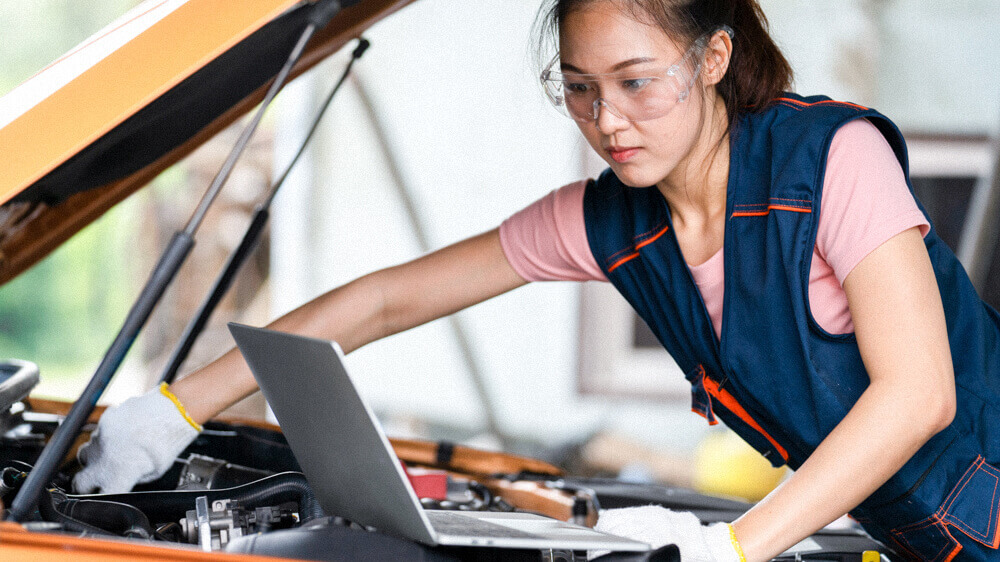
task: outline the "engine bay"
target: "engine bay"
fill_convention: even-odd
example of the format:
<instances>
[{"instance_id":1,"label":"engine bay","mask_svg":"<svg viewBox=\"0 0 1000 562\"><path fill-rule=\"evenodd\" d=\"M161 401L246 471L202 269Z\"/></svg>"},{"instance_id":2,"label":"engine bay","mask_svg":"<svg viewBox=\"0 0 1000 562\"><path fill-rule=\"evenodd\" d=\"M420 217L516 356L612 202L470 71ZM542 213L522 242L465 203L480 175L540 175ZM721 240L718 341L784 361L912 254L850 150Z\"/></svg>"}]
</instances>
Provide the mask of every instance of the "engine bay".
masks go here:
<instances>
[{"instance_id":1,"label":"engine bay","mask_svg":"<svg viewBox=\"0 0 1000 562\"><path fill-rule=\"evenodd\" d=\"M587 560L587 552L457 547L432 547L404 540L323 511L279 428L251 420L213 420L161 478L122 494L72 494L71 480L80 466L71 455L43 492L34 514L21 525L29 531L95 538L111 538L205 551L269 555L295 559L332 561L366 559L433 560ZM565 476L558 468L534 459L477 451L453 444L392 439L393 446L403 463L424 510L535 512L566 521L593 526L600 509L655 504L672 509L692 511L705 523L733 520L752 505L669 486L629 483L607 478ZM39 378L36 366L26 362L8 361L0 365L0 482L0 501L9 506L49 437L56 430L70 405L27 397ZM777 560L852 560L893 559L893 553L858 529L821 531ZM607 560L680 560L676 550L667 547L650 553L606 555ZM95 427L99 411L92 416L77 444L84 442Z\"/></svg>"}]
</instances>

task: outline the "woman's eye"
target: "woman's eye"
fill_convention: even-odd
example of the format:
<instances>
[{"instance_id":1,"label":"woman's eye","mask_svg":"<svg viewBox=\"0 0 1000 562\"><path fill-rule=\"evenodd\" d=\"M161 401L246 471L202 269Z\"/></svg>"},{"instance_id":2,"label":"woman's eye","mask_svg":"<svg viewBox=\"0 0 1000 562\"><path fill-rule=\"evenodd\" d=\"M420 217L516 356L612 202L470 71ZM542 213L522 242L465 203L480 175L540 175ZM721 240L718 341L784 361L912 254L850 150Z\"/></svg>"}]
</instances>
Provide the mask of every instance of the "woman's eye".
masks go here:
<instances>
[{"instance_id":1,"label":"woman's eye","mask_svg":"<svg viewBox=\"0 0 1000 562\"><path fill-rule=\"evenodd\" d=\"M627 79L622 81L622 85L623 89L629 92L635 92L640 90L649 84L653 80L650 78L634 78L632 79Z\"/></svg>"},{"instance_id":2,"label":"woman's eye","mask_svg":"<svg viewBox=\"0 0 1000 562\"><path fill-rule=\"evenodd\" d=\"M580 95L588 92L589 88L588 84L581 82L567 82L563 85L567 94Z\"/></svg>"}]
</instances>

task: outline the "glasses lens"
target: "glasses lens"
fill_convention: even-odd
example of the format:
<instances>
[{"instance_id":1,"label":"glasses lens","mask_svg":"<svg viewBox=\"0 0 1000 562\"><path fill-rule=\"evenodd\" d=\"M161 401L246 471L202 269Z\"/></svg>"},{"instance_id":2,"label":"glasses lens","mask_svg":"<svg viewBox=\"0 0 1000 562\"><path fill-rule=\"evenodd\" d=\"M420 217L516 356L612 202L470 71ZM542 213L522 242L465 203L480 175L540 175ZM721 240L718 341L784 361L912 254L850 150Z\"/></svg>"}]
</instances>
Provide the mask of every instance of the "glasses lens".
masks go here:
<instances>
[{"instance_id":1,"label":"glasses lens","mask_svg":"<svg viewBox=\"0 0 1000 562\"><path fill-rule=\"evenodd\" d=\"M631 121L641 121L659 118L667 114L682 98L681 92L685 91L683 73L674 68L656 73L645 73L639 72L617 73L600 77L555 73L545 82L548 98L566 114L579 121L586 122L596 119L600 106L610 107L616 115Z\"/></svg>"},{"instance_id":2,"label":"glasses lens","mask_svg":"<svg viewBox=\"0 0 1000 562\"><path fill-rule=\"evenodd\" d=\"M564 91L564 86L562 80L548 79L543 79L543 84L546 96L552 104L555 107L564 115L572 117L569 113L565 102Z\"/></svg>"},{"instance_id":3,"label":"glasses lens","mask_svg":"<svg viewBox=\"0 0 1000 562\"><path fill-rule=\"evenodd\" d=\"M580 122L589 122L597 119L602 106L619 116L633 122L656 119L665 116L679 103L686 100L700 70L700 63L691 68L691 58L696 56L706 46L708 35L694 42L679 62L665 69L629 71L604 74L586 74L564 73L552 70L557 67L558 57L554 58L542 74L542 81L548 98L562 113Z\"/></svg>"}]
</instances>

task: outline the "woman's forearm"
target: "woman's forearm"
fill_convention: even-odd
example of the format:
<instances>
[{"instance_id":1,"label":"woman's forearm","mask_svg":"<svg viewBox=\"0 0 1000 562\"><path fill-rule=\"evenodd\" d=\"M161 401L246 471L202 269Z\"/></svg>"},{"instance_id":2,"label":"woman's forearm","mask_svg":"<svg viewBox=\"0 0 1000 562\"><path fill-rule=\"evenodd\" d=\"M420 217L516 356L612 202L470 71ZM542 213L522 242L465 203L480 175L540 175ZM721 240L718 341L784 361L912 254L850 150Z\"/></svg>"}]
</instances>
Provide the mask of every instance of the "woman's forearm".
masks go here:
<instances>
[{"instance_id":1,"label":"woman's forearm","mask_svg":"<svg viewBox=\"0 0 1000 562\"><path fill-rule=\"evenodd\" d=\"M336 341L347 354L366 344L452 313L525 284L507 261L500 244L498 231L494 229L406 263L372 273L322 295L271 323L268 327L275 330ZM232 349L217 360L173 384L170 388L196 422L203 423L231 405L257 391L257 384L238 350Z\"/></svg>"},{"instance_id":2,"label":"woman's forearm","mask_svg":"<svg viewBox=\"0 0 1000 562\"><path fill-rule=\"evenodd\" d=\"M924 443L950 423L954 415L956 395L950 348L939 290L919 230L914 228L892 238L863 259L844 281L859 348L871 383L853 407L793 476L735 523L737 536L744 545L749 559L761 560L770 558L854 508L899 470Z\"/></svg>"},{"instance_id":3,"label":"woman's forearm","mask_svg":"<svg viewBox=\"0 0 1000 562\"><path fill-rule=\"evenodd\" d=\"M381 321L383 304L378 287L378 273L354 281L319 297L271 323L268 327L276 330L337 341L346 353L384 336ZM216 360L172 385L171 389L196 422L204 423L232 404L248 396L257 390L257 384L239 351L233 348Z\"/></svg>"},{"instance_id":4,"label":"woman's forearm","mask_svg":"<svg viewBox=\"0 0 1000 562\"><path fill-rule=\"evenodd\" d=\"M949 421L946 401L929 394L919 396L898 386L876 383L869 387L848 414L795 473L773 492L734 523L736 534L748 560L768 560L840 517L858 505L900 469L911 456Z\"/></svg>"}]
</instances>

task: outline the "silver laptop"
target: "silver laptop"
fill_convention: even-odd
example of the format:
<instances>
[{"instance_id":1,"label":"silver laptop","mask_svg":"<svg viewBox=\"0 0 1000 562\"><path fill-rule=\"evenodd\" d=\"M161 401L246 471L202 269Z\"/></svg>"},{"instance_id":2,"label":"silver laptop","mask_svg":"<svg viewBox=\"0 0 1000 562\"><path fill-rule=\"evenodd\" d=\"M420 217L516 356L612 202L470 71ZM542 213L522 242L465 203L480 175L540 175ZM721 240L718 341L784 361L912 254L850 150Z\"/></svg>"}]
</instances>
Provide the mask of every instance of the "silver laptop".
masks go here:
<instances>
[{"instance_id":1,"label":"silver laptop","mask_svg":"<svg viewBox=\"0 0 1000 562\"><path fill-rule=\"evenodd\" d=\"M427 510L423 509L378 421L356 390L345 368L342 352L337 343L230 323L229 327L320 503L326 512L392 534L430 545L480 546L532 549L647 551L650 545L534 514Z\"/></svg>"}]
</instances>

